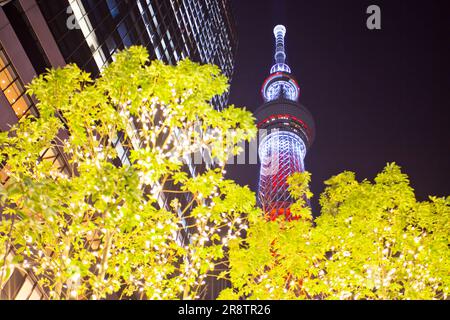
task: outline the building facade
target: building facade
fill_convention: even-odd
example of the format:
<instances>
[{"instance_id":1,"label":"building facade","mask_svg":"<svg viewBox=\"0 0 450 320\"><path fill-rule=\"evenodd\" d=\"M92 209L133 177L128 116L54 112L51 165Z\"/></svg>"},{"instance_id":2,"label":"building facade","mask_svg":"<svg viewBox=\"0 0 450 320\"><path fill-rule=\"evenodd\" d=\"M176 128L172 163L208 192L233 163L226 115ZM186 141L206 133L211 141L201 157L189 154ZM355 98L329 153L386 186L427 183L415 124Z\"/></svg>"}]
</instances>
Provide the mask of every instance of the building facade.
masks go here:
<instances>
[{"instance_id":1,"label":"building facade","mask_svg":"<svg viewBox=\"0 0 450 320\"><path fill-rule=\"evenodd\" d=\"M255 114L261 134L261 139L258 152L261 163L258 194L258 203L271 220L285 214L286 219L291 219L290 207L293 202L288 190L287 178L297 172L301 172L305 170L304 160L307 152L314 140L315 134L315 126L313 118L309 111L298 102L300 94L300 87L291 73L291 69L286 62L285 40L286 28L280 24L273 29L276 42L275 63L271 69L270 74L264 83L261 92L265 103L256 110Z\"/></svg>"},{"instance_id":2,"label":"building facade","mask_svg":"<svg viewBox=\"0 0 450 320\"><path fill-rule=\"evenodd\" d=\"M158 59L172 65L185 58L201 63L212 63L218 65L226 76L231 80L234 68L237 38L230 4L228 0L44 0L0 0L0 131L6 131L21 118L30 114L38 115L35 98L26 94L25 85L48 68L60 67L73 62L96 77L105 65L111 62L115 52L133 45L143 45L148 49L151 59ZM15 270L8 277L0 291L0 299L43 299L47 296L37 287L34 275ZM68 170L64 154L57 147L42 151L41 159L52 162L61 171ZM117 138L116 146L121 164L127 162L129 151ZM6 185L8 178L8 167L4 162L0 167L0 182ZM225 107L228 96L216 97L212 103L219 109ZM195 167L191 165L189 170L195 175Z\"/></svg>"}]
</instances>

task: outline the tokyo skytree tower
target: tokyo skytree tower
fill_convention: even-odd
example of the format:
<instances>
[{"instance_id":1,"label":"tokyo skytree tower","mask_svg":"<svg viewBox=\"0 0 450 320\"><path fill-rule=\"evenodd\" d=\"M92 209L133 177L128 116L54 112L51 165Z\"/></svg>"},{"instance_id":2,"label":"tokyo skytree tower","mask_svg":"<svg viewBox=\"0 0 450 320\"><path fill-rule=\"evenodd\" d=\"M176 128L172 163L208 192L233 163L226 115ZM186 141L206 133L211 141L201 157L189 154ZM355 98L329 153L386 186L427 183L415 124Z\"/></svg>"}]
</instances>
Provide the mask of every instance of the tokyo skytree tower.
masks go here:
<instances>
[{"instance_id":1,"label":"tokyo skytree tower","mask_svg":"<svg viewBox=\"0 0 450 320\"><path fill-rule=\"evenodd\" d=\"M261 164L258 197L259 205L272 220L281 215L285 215L287 219L291 219L290 207L294 201L289 194L287 182L287 178L295 172L301 172L305 171L304 160L308 150L312 144L315 136L315 125L312 115L304 106L299 103L300 88L297 82L291 74L291 70L286 61L285 41L286 29L283 25L277 25L274 29L276 43L275 58L275 63L271 69L270 74L263 84L261 92L265 103L256 110L255 114L261 134L261 138L258 151Z\"/></svg>"}]
</instances>

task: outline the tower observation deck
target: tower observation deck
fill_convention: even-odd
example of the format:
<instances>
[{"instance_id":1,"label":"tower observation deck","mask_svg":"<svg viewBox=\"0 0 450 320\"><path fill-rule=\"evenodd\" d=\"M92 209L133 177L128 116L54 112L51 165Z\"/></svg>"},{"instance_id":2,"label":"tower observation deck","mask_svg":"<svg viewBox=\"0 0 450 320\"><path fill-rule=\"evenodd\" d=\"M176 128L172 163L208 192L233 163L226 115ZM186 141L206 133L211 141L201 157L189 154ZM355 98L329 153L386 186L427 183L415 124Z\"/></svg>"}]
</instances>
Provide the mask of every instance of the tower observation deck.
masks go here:
<instances>
[{"instance_id":1,"label":"tower observation deck","mask_svg":"<svg viewBox=\"0 0 450 320\"><path fill-rule=\"evenodd\" d=\"M286 61L285 41L286 29L283 25L278 25L273 29L276 42L275 57L275 63L272 67L269 75L263 84L261 92L265 103L254 112L261 133L258 152L261 164L258 193L258 201L260 206L272 220L281 215L285 215L287 220L291 218L290 207L293 202L288 190L287 178L296 172L301 172L305 171L304 160L306 155L314 140L315 134L315 125L311 113L302 105L298 102L300 94L300 88L296 80L291 74L291 70Z\"/></svg>"}]
</instances>

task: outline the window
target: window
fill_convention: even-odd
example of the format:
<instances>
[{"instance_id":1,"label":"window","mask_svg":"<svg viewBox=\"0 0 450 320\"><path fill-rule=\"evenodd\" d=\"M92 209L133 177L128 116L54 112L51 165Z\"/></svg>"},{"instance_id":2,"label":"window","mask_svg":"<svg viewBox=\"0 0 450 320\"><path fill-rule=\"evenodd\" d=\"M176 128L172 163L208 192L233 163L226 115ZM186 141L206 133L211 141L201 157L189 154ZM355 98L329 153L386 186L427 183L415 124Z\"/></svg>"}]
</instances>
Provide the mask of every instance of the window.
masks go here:
<instances>
[{"instance_id":1,"label":"window","mask_svg":"<svg viewBox=\"0 0 450 320\"><path fill-rule=\"evenodd\" d=\"M6 184L7 180L8 182L10 172L9 171L9 167L8 165L4 165L6 166L1 167L0 172L0 183L2 184Z\"/></svg>"},{"instance_id":2,"label":"window","mask_svg":"<svg viewBox=\"0 0 450 320\"><path fill-rule=\"evenodd\" d=\"M125 47L129 47L133 44L130 38L128 30L126 25L123 21L118 27L118 32L122 40Z\"/></svg>"},{"instance_id":3,"label":"window","mask_svg":"<svg viewBox=\"0 0 450 320\"><path fill-rule=\"evenodd\" d=\"M41 156L42 161L48 161L52 163L53 168L54 168L58 171L65 174L66 175L70 175L70 173L61 154L57 149L53 148L49 148L42 153Z\"/></svg>"},{"instance_id":4,"label":"window","mask_svg":"<svg viewBox=\"0 0 450 320\"><path fill-rule=\"evenodd\" d=\"M28 112L33 105L32 101L29 97L25 92L26 91L14 68L2 47L0 45L0 88L11 105L14 111L19 119Z\"/></svg>"},{"instance_id":5,"label":"window","mask_svg":"<svg viewBox=\"0 0 450 320\"><path fill-rule=\"evenodd\" d=\"M9 84L9 86L4 89L3 90L4 93L8 100L11 104L14 104L24 91L24 89L19 80L18 79L13 82Z\"/></svg>"},{"instance_id":6,"label":"window","mask_svg":"<svg viewBox=\"0 0 450 320\"><path fill-rule=\"evenodd\" d=\"M114 18L118 16L119 12L119 8L117 4L116 0L107 0L107 5L110 11L112 17Z\"/></svg>"},{"instance_id":7,"label":"window","mask_svg":"<svg viewBox=\"0 0 450 320\"><path fill-rule=\"evenodd\" d=\"M106 45L110 56L114 56L113 55L117 49L117 45L113 37L111 36L109 36L106 41Z\"/></svg>"}]
</instances>

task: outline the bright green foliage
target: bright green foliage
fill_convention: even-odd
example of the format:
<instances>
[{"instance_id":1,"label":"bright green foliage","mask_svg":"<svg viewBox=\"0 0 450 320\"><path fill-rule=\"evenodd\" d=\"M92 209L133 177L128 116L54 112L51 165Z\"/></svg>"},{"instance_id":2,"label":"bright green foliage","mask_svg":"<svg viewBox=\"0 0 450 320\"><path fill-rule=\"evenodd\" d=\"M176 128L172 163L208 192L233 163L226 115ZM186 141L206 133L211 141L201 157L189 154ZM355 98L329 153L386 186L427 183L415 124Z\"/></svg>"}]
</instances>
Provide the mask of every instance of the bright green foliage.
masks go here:
<instances>
[{"instance_id":1,"label":"bright green foliage","mask_svg":"<svg viewBox=\"0 0 450 320\"><path fill-rule=\"evenodd\" d=\"M10 177L6 186L0 187L0 206L5 206L0 226L0 284L13 266L32 271L41 279L40 284L56 299L98 299L115 296L156 299L193 299L198 297L204 279L222 259L229 240L238 237L248 227L242 213L253 217L259 214L255 206L255 197L249 189L224 179L223 168L228 156L238 152L238 144L255 136L256 130L251 114L243 109L230 107L222 111L215 110L209 102L214 96L223 94L228 88L227 80L214 65L201 66L185 59L176 66L168 66L158 61L149 62L146 50L141 47L133 47L116 55L114 62L105 68L97 81L74 65L49 71L35 79L28 90L37 97L40 117L25 117L7 133L0 133L0 161L7 161ZM208 152L218 165L194 177L186 174L185 158L201 151ZM39 156L49 147L63 149L70 165L70 172L60 172ZM119 155L114 145L120 135L123 146L130 148L130 165L115 166L112 161ZM11 263L4 263L4 253L13 246L18 257ZM190 242L183 243L178 240L181 231L190 231ZM228 140L225 135L234 132Z\"/></svg>"},{"instance_id":2,"label":"bright green foliage","mask_svg":"<svg viewBox=\"0 0 450 320\"><path fill-rule=\"evenodd\" d=\"M294 210L300 220L288 222L281 218L272 223L260 218L251 222L246 240L236 239L230 245L230 278L234 288L223 291L221 297L231 299L242 297L253 299L443 299L448 297L450 284L450 250L449 246L450 224L450 197L444 198L431 197L427 202L417 202L408 179L396 164L389 164L375 179L375 184L368 181L358 182L352 172L344 172L325 182L327 187L320 199L322 213L312 224L309 209L304 209L305 202L302 196L311 197L307 185L309 174L295 174L289 181L294 198L300 199Z\"/></svg>"}]
</instances>

